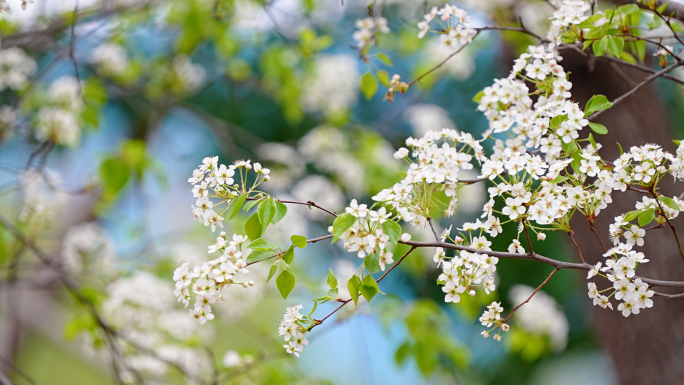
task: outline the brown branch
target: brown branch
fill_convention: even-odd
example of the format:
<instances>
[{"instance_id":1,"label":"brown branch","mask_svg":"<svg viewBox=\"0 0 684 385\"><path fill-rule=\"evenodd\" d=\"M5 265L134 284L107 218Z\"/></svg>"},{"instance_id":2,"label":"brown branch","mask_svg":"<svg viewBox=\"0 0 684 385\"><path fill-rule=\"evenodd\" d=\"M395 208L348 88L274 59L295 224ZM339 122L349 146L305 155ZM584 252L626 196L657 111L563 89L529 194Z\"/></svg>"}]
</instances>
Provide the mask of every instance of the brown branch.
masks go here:
<instances>
[{"instance_id":1,"label":"brown branch","mask_svg":"<svg viewBox=\"0 0 684 385\"><path fill-rule=\"evenodd\" d=\"M571 230L566 234L568 234L577 251L581 261L584 263L586 263L586 261L584 259L579 246L575 240L573 236L573 231Z\"/></svg>"},{"instance_id":2,"label":"brown branch","mask_svg":"<svg viewBox=\"0 0 684 385\"><path fill-rule=\"evenodd\" d=\"M534 295L544 286L545 286L550 279L559 269L557 266L550 274L542 284L535 290L531 294L527 299L518 305L514 307L509 315L501 322L505 324L515 313L520 307L529 302Z\"/></svg>"},{"instance_id":3,"label":"brown branch","mask_svg":"<svg viewBox=\"0 0 684 385\"><path fill-rule=\"evenodd\" d=\"M477 31L475 35L472 38L471 42L464 45L454 52L448 56L441 62L434 67L422 74L412 81L407 84L407 89L417 82L421 80L428 75L440 68L445 64L453 57L459 53L464 49L477 38L481 31Z\"/></svg>"},{"instance_id":4,"label":"brown branch","mask_svg":"<svg viewBox=\"0 0 684 385\"><path fill-rule=\"evenodd\" d=\"M618 104L619 104L627 98L635 94L639 90L643 87L649 84L656 79L670 72L676 68L684 64L684 62L680 61L653 74L649 76L627 92L612 101L612 108ZM594 120L606 110L597 111L590 115L587 119L590 120Z\"/></svg>"},{"instance_id":5,"label":"brown branch","mask_svg":"<svg viewBox=\"0 0 684 385\"><path fill-rule=\"evenodd\" d=\"M655 185L653 190L651 192L659 208L671 230L674 236L681 256L684 261L684 251L682 250L682 246L678 236L676 230L675 226L671 223L667 216L667 214L663 209L662 205L659 199L658 200L658 195L655 191Z\"/></svg>"},{"instance_id":6,"label":"brown branch","mask_svg":"<svg viewBox=\"0 0 684 385\"><path fill-rule=\"evenodd\" d=\"M323 323L334 314L353 300L351 298L346 300L341 301L341 304L330 313L320 320L316 320L316 322L307 329L310 331L315 327ZM403 256L382 275L376 282L379 283L396 267L414 250L418 247L412 246Z\"/></svg>"}]
</instances>

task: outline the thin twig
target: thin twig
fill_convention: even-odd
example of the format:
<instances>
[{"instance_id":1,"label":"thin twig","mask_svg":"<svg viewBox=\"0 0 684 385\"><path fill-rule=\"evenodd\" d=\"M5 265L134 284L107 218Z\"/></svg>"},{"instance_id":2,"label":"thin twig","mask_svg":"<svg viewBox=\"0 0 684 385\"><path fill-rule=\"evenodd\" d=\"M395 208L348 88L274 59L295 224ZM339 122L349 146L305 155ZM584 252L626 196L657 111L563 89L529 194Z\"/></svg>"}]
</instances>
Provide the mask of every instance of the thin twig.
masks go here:
<instances>
[{"instance_id":1,"label":"thin twig","mask_svg":"<svg viewBox=\"0 0 684 385\"><path fill-rule=\"evenodd\" d=\"M670 72L676 68L684 64L684 62L678 62L657 72L646 78L637 85L624 94L617 98L612 101L612 108L634 94L643 87L647 85L656 79ZM605 111L608 109L604 110L597 111L590 115L587 119L590 120L594 120Z\"/></svg>"},{"instance_id":2,"label":"thin twig","mask_svg":"<svg viewBox=\"0 0 684 385\"><path fill-rule=\"evenodd\" d=\"M573 236L573 231L571 230L566 234L568 234L577 251L581 261L584 263L586 263L586 262L583 257L582 253L579 246L575 240Z\"/></svg>"},{"instance_id":3,"label":"thin twig","mask_svg":"<svg viewBox=\"0 0 684 385\"><path fill-rule=\"evenodd\" d=\"M651 192L659 208L671 230L674 236L681 256L684 261L684 251L682 250L682 246L678 236L677 233L675 226L672 224L667 216L667 214L663 209L662 205L655 190L652 190Z\"/></svg>"},{"instance_id":4,"label":"thin twig","mask_svg":"<svg viewBox=\"0 0 684 385\"><path fill-rule=\"evenodd\" d=\"M537 289L533 291L529 297L524 301L512 309L510 314L501 322L505 324L515 313L520 307L529 302L534 295L544 286L545 286L550 279L556 272L560 270L559 268L555 268L546 279Z\"/></svg>"}]
</instances>

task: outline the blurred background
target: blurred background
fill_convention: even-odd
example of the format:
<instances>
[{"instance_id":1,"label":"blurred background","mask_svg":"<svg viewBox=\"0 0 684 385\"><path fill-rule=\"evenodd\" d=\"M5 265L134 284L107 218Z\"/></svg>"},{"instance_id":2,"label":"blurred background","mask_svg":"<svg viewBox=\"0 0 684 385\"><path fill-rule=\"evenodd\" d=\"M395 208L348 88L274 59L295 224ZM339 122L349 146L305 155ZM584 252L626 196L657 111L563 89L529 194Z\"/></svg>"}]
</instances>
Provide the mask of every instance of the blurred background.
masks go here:
<instances>
[{"instance_id":1,"label":"blurred background","mask_svg":"<svg viewBox=\"0 0 684 385\"><path fill-rule=\"evenodd\" d=\"M0 383L33 384L281 384L294 383L351 384L619 384L616 355L604 349L608 333L598 333L583 273L562 270L514 319L512 330L501 342L482 338L478 318L486 304L499 300L507 310L526 297L524 285L536 288L552 269L529 261L500 260L498 292L447 305L436 281L439 274L430 252L414 253L384 282L373 304L347 308L308 335L310 343L298 359L285 353L276 329L287 306L301 302L308 313L312 299L323 295L328 266L343 283L354 273L360 261L337 244L322 242L303 249L293 264L301 282L285 302L271 283L264 285L269 268L256 264L249 269L260 279L253 288L232 288L215 311L217 318L202 325L194 323L173 296L173 270L184 260L194 266L210 259L206 249L217 236L189 216L194 199L187 180L205 156L219 155L219 164L246 158L270 168L272 179L263 186L273 197L314 202L339 212L354 198L369 204L371 196L399 181L405 165L391 156L409 138L447 127L478 135L488 127L472 98L495 78L506 77L513 59L535 41L521 34L489 31L393 103L383 99L393 73L409 82L451 54L435 35L419 39L417 24L437 1L287 0L32 1L0 0L0 33L0 270ZM472 25L517 25L519 16L528 28L544 36L552 8L546 1L465 1L452 3L469 11ZM272 242L286 245L291 235L325 236L331 220L303 206L293 207L269 235ZM439 230L479 218L487 186L478 184L460 190L458 214L439 225ZM577 258L561 234L552 234L534 250L557 259L573 261ZM369 42L358 34L357 19L385 17L390 31ZM658 84L653 102L673 111L681 105L679 91L668 83ZM229 234L240 233L248 214L242 213L223 229ZM491 246L504 251L516 233L512 227ZM411 228L413 239L430 239L433 234ZM327 314L335 305L320 306L316 314ZM665 120L663 128L681 126Z\"/></svg>"}]
</instances>

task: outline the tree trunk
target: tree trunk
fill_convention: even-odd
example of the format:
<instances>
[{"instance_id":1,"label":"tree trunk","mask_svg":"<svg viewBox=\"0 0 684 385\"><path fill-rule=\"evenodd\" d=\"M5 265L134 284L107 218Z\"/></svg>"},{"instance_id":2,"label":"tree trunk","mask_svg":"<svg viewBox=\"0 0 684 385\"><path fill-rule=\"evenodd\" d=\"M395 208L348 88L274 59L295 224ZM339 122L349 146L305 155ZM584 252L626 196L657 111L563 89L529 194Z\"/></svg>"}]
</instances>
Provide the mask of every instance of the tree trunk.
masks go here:
<instances>
[{"instance_id":1,"label":"tree trunk","mask_svg":"<svg viewBox=\"0 0 684 385\"><path fill-rule=\"evenodd\" d=\"M662 297L654 297L654 307L626 318L616 310L595 308L595 327L599 338L607 352L611 355L620 380L623 385L664 384L675 384L684 382L684 328L679 328L684 322L684 299L666 299ZM673 152L674 148L666 117L667 113L653 84L643 88L633 96L602 114L597 120L608 128L609 134L597 138L604 146L600 153L604 159L613 160L619 156L618 141L626 152L632 146L654 143L662 145L666 150ZM594 62L570 50L562 63L566 71L572 72L570 79L573 83L572 94L582 107L593 94L603 94L612 100L626 92L645 77L643 72L623 67L619 71L615 65L600 59ZM647 233L644 247L639 248L651 262L639 266L638 275L659 279L684 281L684 264L671 230L667 226ZM636 202L643 198L637 192L613 192L613 203L597 217L595 227L609 248L608 227L617 215L633 210ZM585 259L592 264L604 260L602 247L590 229L585 217L576 217L571 224ZM671 178L662 181L661 192L671 196L680 194L683 189L674 185ZM600 277L594 280L600 289L608 287L610 282ZM678 223L681 231L682 220L674 220L675 227ZM668 292L667 288L655 288L662 292Z\"/></svg>"}]
</instances>

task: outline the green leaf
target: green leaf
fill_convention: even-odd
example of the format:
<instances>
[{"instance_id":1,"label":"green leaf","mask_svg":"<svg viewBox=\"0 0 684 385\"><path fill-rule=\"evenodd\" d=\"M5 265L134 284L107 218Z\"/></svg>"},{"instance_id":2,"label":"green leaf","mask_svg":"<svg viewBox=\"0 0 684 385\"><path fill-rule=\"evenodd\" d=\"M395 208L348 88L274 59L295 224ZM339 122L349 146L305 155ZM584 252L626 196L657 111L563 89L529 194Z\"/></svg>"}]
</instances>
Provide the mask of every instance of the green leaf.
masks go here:
<instances>
[{"instance_id":1,"label":"green leaf","mask_svg":"<svg viewBox=\"0 0 684 385\"><path fill-rule=\"evenodd\" d=\"M380 292L377 283L373 277L369 274L364 277L360 290L360 291L364 298L369 302L370 302L375 295Z\"/></svg>"},{"instance_id":2,"label":"green leaf","mask_svg":"<svg viewBox=\"0 0 684 385\"><path fill-rule=\"evenodd\" d=\"M287 263L283 263L282 266L283 264L284 269L292 275L295 280L299 280L298 279L294 271L291 266Z\"/></svg>"},{"instance_id":3,"label":"green leaf","mask_svg":"<svg viewBox=\"0 0 684 385\"><path fill-rule=\"evenodd\" d=\"M353 226L356 222L357 218L351 214L347 213L348 214L341 214L337 216L333 224L333 236L332 243L336 242L343 233Z\"/></svg>"},{"instance_id":4,"label":"green leaf","mask_svg":"<svg viewBox=\"0 0 684 385\"><path fill-rule=\"evenodd\" d=\"M401 236L401 226L396 222L390 220L386 220L382 225L383 232L389 237L391 243L396 245L399 240Z\"/></svg>"},{"instance_id":5,"label":"green leaf","mask_svg":"<svg viewBox=\"0 0 684 385\"><path fill-rule=\"evenodd\" d=\"M291 238L292 243L299 248L304 249L307 245L307 239L305 236L297 235L293 235Z\"/></svg>"},{"instance_id":6,"label":"green leaf","mask_svg":"<svg viewBox=\"0 0 684 385\"><path fill-rule=\"evenodd\" d=\"M676 202L671 198L664 196L659 196L658 199L664 204L674 210L680 211L682 210Z\"/></svg>"},{"instance_id":7,"label":"green leaf","mask_svg":"<svg viewBox=\"0 0 684 385\"><path fill-rule=\"evenodd\" d=\"M390 57L387 55L383 53L378 53L377 56L382 62L389 66L393 66L393 63Z\"/></svg>"},{"instance_id":8,"label":"green leaf","mask_svg":"<svg viewBox=\"0 0 684 385\"><path fill-rule=\"evenodd\" d=\"M287 213L287 206L284 204L278 201L274 201L275 205L275 214L272 220L272 222L274 225L284 218Z\"/></svg>"},{"instance_id":9,"label":"green leaf","mask_svg":"<svg viewBox=\"0 0 684 385\"><path fill-rule=\"evenodd\" d=\"M362 283L360 279L357 275L353 275L349 280L347 284L347 287L351 297L356 305L357 305L359 294L360 288Z\"/></svg>"},{"instance_id":10,"label":"green leaf","mask_svg":"<svg viewBox=\"0 0 684 385\"><path fill-rule=\"evenodd\" d=\"M665 11L669 5L669 1L662 4L657 7L657 11L662 14L662 13L666 12ZM655 15L654 13L654 20L657 16L656 13Z\"/></svg>"},{"instance_id":11,"label":"green leaf","mask_svg":"<svg viewBox=\"0 0 684 385\"><path fill-rule=\"evenodd\" d=\"M594 95L587 103L585 107L585 117L589 116L594 112L607 109L611 107L612 103L608 100L606 96L598 94L600 95Z\"/></svg>"},{"instance_id":12,"label":"green leaf","mask_svg":"<svg viewBox=\"0 0 684 385\"><path fill-rule=\"evenodd\" d=\"M594 135L590 133L588 137L588 141L589 140L591 144L594 149L598 150L597 144L593 136Z\"/></svg>"},{"instance_id":13,"label":"green leaf","mask_svg":"<svg viewBox=\"0 0 684 385\"><path fill-rule=\"evenodd\" d=\"M294 288L296 280L292 274L284 269L279 275L276 280L276 284L279 291L283 299L287 299L288 296Z\"/></svg>"},{"instance_id":14,"label":"green leaf","mask_svg":"<svg viewBox=\"0 0 684 385\"><path fill-rule=\"evenodd\" d=\"M255 213L249 217L245 224L245 230L247 235L250 240L255 240L260 238L263 232L263 228L260 221L257 213Z\"/></svg>"},{"instance_id":15,"label":"green leaf","mask_svg":"<svg viewBox=\"0 0 684 385\"><path fill-rule=\"evenodd\" d=\"M684 30L684 26L679 22L672 20L670 21L670 25L673 31L678 32L683 32Z\"/></svg>"},{"instance_id":16,"label":"green leaf","mask_svg":"<svg viewBox=\"0 0 684 385\"><path fill-rule=\"evenodd\" d=\"M229 215L229 220L231 219L239 212L243 205L246 200L248 194L243 194L238 197L233 199L230 204L227 211Z\"/></svg>"},{"instance_id":17,"label":"green leaf","mask_svg":"<svg viewBox=\"0 0 684 385\"><path fill-rule=\"evenodd\" d=\"M650 223L654 218L655 217L655 213L653 208L647 210L645 210L640 213L638 217L638 222L640 227L643 227Z\"/></svg>"},{"instance_id":18,"label":"green leaf","mask_svg":"<svg viewBox=\"0 0 684 385\"><path fill-rule=\"evenodd\" d=\"M623 50L620 56L621 59L629 63L633 64L637 64L637 61L632 54Z\"/></svg>"},{"instance_id":19,"label":"green leaf","mask_svg":"<svg viewBox=\"0 0 684 385\"><path fill-rule=\"evenodd\" d=\"M636 53L639 60L639 62L643 62L645 58L646 52L646 45L645 41L641 40L636 41L632 42L635 52Z\"/></svg>"},{"instance_id":20,"label":"green leaf","mask_svg":"<svg viewBox=\"0 0 684 385\"><path fill-rule=\"evenodd\" d=\"M475 103L480 104L482 98L485 94L484 90L482 90L478 92L472 99Z\"/></svg>"},{"instance_id":21,"label":"green leaf","mask_svg":"<svg viewBox=\"0 0 684 385\"><path fill-rule=\"evenodd\" d=\"M332 270L329 267L329 271L327 279L327 284L332 290L336 290L338 286L338 281Z\"/></svg>"},{"instance_id":22,"label":"green leaf","mask_svg":"<svg viewBox=\"0 0 684 385\"><path fill-rule=\"evenodd\" d=\"M259 219L264 230L272 221L276 213L276 209L274 201L271 199L269 199L260 204L257 211Z\"/></svg>"},{"instance_id":23,"label":"green leaf","mask_svg":"<svg viewBox=\"0 0 684 385\"><path fill-rule=\"evenodd\" d=\"M608 42L609 40L607 36L603 36L602 38L594 42L593 46L594 54L598 57L600 57L604 55L608 46Z\"/></svg>"},{"instance_id":24,"label":"green leaf","mask_svg":"<svg viewBox=\"0 0 684 385\"><path fill-rule=\"evenodd\" d=\"M272 250L278 247L274 244L263 239L260 238L255 240L250 243L249 248L253 249L264 250Z\"/></svg>"},{"instance_id":25,"label":"green leaf","mask_svg":"<svg viewBox=\"0 0 684 385\"><path fill-rule=\"evenodd\" d=\"M269 282L275 273L276 272L278 263L274 263L271 267L269 271L269 274L267 278L266 284Z\"/></svg>"},{"instance_id":26,"label":"green leaf","mask_svg":"<svg viewBox=\"0 0 684 385\"><path fill-rule=\"evenodd\" d=\"M246 261L249 263L254 263L263 261L268 259L272 257L276 254L274 251L268 250L258 249L254 249L248 256Z\"/></svg>"},{"instance_id":27,"label":"green leaf","mask_svg":"<svg viewBox=\"0 0 684 385\"><path fill-rule=\"evenodd\" d=\"M608 48L609 50L615 57L620 58L624 47L624 41L621 37L610 36L608 43Z\"/></svg>"},{"instance_id":28,"label":"green leaf","mask_svg":"<svg viewBox=\"0 0 684 385\"><path fill-rule=\"evenodd\" d=\"M249 201L249 203L245 204L243 210L246 212L250 211L252 208L258 205L265 200L263 199L259 199L257 200Z\"/></svg>"},{"instance_id":29,"label":"green leaf","mask_svg":"<svg viewBox=\"0 0 684 385\"><path fill-rule=\"evenodd\" d=\"M635 211L628 212L624 217L624 222L630 222L635 219L636 219L639 214L640 214L641 210L633 210Z\"/></svg>"},{"instance_id":30,"label":"green leaf","mask_svg":"<svg viewBox=\"0 0 684 385\"><path fill-rule=\"evenodd\" d=\"M367 100L371 99L376 93L378 88L378 84L376 79L371 72L366 72L361 79L361 88L362 92Z\"/></svg>"},{"instance_id":31,"label":"green leaf","mask_svg":"<svg viewBox=\"0 0 684 385\"><path fill-rule=\"evenodd\" d=\"M100 177L103 187L103 198L111 201L126 185L131 175L130 168L123 164L116 158L112 157L104 160L100 167Z\"/></svg>"},{"instance_id":32,"label":"green leaf","mask_svg":"<svg viewBox=\"0 0 684 385\"><path fill-rule=\"evenodd\" d=\"M377 74L379 82L384 86L386 87L390 87L391 83L390 82L390 78L388 73L386 72L388 71L380 70L379 70Z\"/></svg>"},{"instance_id":33,"label":"green leaf","mask_svg":"<svg viewBox=\"0 0 684 385\"><path fill-rule=\"evenodd\" d=\"M589 126L592 130L593 131L598 134L603 135L607 134L608 132L607 128L604 125L596 123L590 122L589 121ZM596 146L594 143L594 147L596 148Z\"/></svg>"},{"instance_id":34,"label":"green leaf","mask_svg":"<svg viewBox=\"0 0 684 385\"><path fill-rule=\"evenodd\" d=\"M368 255L364 258L364 265L368 271L372 274L377 272L380 271L379 256L375 253Z\"/></svg>"},{"instance_id":35,"label":"green leaf","mask_svg":"<svg viewBox=\"0 0 684 385\"><path fill-rule=\"evenodd\" d=\"M294 245L291 245L286 251L283 256L283 261L287 263L287 264L291 264L293 262L294 258Z\"/></svg>"},{"instance_id":36,"label":"green leaf","mask_svg":"<svg viewBox=\"0 0 684 385\"><path fill-rule=\"evenodd\" d=\"M628 15L632 13L638 11L639 7L635 4L626 4L628 5L624 5L618 8L618 12L619 11L623 13L621 14Z\"/></svg>"}]
</instances>

